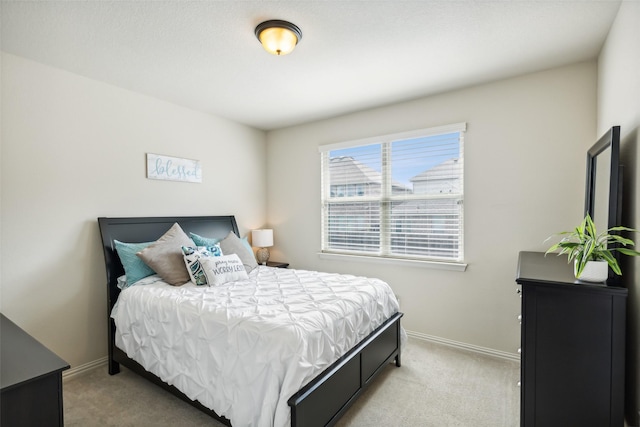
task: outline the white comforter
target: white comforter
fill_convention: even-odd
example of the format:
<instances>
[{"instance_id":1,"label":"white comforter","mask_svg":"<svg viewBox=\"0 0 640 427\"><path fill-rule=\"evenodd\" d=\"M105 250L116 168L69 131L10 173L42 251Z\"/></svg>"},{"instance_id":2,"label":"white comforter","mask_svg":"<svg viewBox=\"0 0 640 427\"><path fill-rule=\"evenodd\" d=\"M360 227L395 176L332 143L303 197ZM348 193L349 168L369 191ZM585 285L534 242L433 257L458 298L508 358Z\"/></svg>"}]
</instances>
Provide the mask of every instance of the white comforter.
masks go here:
<instances>
[{"instance_id":1,"label":"white comforter","mask_svg":"<svg viewBox=\"0 0 640 427\"><path fill-rule=\"evenodd\" d=\"M186 285L176 288L154 278L144 279L151 284L133 286L122 291L111 315L117 326L116 345L148 370L179 389L189 397L231 420L234 427L255 426L285 426L290 424L290 410L286 401L304 385L370 333L398 310L398 303L390 287L380 280L353 276L259 266L249 274L249 280L233 282L213 287Z\"/></svg>"}]
</instances>

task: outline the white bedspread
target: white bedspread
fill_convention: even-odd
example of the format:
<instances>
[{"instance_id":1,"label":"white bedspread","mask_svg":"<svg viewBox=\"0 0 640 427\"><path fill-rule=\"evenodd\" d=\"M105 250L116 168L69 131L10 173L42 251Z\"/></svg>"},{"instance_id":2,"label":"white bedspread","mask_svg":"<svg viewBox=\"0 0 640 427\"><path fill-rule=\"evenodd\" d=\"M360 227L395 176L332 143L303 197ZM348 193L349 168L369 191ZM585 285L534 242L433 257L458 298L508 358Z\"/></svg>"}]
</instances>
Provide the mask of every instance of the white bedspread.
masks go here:
<instances>
[{"instance_id":1,"label":"white bedspread","mask_svg":"<svg viewBox=\"0 0 640 427\"><path fill-rule=\"evenodd\" d=\"M353 276L259 266L249 274L249 280L233 282L214 287L197 287L191 284L175 288L161 281L145 285L136 285L122 291L112 313L117 328L116 345L148 370L179 389L189 397L231 420L234 427L255 426L286 426L290 424L290 410L286 401L304 385L370 333L398 310L398 303L390 287L381 280Z\"/></svg>"}]
</instances>

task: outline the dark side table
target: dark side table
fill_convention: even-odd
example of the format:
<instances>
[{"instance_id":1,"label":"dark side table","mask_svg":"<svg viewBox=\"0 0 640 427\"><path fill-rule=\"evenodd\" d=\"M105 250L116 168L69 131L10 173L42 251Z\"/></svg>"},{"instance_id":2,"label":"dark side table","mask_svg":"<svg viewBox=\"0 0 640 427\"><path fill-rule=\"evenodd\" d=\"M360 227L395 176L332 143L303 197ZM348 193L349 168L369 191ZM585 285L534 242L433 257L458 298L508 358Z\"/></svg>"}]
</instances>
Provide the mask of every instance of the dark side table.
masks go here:
<instances>
[{"instance_id":1,"label":"dark side table","mask_svg":"<svg viewBox=\"0 0 640 427\"><path fill-rule=\"evenodd\" d=\"M280 262L274 261L269 261L265 264L270 267L281 268L287 268L289 265L289 263Z\"/></svg>"},{"instance_id":2,"label":"dark side table","mask_svg":"<svg viewBox=\"0 0 640 427\"><path fill-rule=\"evenodd\" d=\"M62 372L70 367L68 363L60 358L3 315L0 313L0 383L1 387L0 396L1 411L0 426L63 426L63 407Z\"/></svg>"}]
</instances>

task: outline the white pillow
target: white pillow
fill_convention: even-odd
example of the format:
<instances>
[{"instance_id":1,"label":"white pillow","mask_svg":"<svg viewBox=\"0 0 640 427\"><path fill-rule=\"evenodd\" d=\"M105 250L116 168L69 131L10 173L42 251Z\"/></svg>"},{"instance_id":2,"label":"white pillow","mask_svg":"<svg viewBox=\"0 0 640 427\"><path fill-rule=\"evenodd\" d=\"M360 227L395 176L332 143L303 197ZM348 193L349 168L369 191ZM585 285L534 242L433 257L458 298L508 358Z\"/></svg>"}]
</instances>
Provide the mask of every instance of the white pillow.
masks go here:
<instances>
[{"instance_id":1,"label":"white pillow","mask_svg":"<svg viewBox=\"0 0 640 427\"><path fill-rule=\"evenodd\" d=\"M125 275L123 275L117 278L117 287L122 290L123 289L127 288L129 286L127 283L127 276Z\"/></svg>"},{"instance_id":2,"label":"white pillow","mask_svg":"<svg viewBox=\"0 0 640 427\"><path fill-rule=\"evenodd\" d=\"M121 276L117 278L117 286L122 290L132 286L145 285L151 284L162 281L164 280L157 274L153 274L153 275L145 277L137 281L132 284L128 284L126 275Z\"/></svg>"},{"instance_id":3,"label":"white pillow","mask_svg":"<svg viewBox=\"0 0 640 427\"><path fill-rule=\"evenodd\" d=\"M217 257L204 257L199 260L207 278L207 282L211 285L220 285L228 282L248 279L248 275L242 262L236 253Z\"/></svg>"}]
</instances>

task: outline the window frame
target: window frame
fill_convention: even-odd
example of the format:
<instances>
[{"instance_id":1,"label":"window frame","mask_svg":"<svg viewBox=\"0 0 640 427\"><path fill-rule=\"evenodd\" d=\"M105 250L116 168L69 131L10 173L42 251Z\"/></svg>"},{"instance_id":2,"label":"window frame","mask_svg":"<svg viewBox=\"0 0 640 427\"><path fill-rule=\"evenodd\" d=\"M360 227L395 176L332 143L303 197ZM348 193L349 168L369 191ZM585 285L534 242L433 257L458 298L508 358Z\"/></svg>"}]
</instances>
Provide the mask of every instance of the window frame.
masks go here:
<instances>
[{"instance_id":1,"label":"window frame","mask_svg":"<svg viewBox=\"0 0 640 427\"><path fill-rule=\"evenodd\" d=\"M463 271L467 268L464 262L464 139L466 129L466 122L415 130L410 131L324 145L318 147L321 158L321 248L319 255L325 259L374 260L383 260L394 263L419 265ZM329 155L331 151L371 145L381 145L382 183L391 183L391 146L393 142L416 138L423 138L446 134L459 133L460 137L459 144L461 168L461 174L460 193L455 195L460 205L458 234L458 258L448 258L429 256L392 254L391 249L392 223L386 219L384 215L390 215L390 206L398 200L426 200L437 197L424 194L398 197L388 193L390 187L383 185L383 190L380 196L364 197L360 196L350 197L340 197L340 203L376 201L380 203L380 252L370 252L329 248L328 225L329 215L327 211L329 205L336 202L336 197L331 198L331 185L325 181L330 178L329 169ZM384 208L385 203L389 208Z\"/></svg>"}]
</instances>

